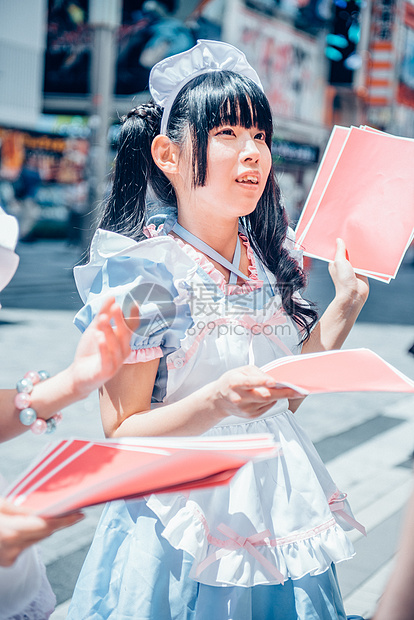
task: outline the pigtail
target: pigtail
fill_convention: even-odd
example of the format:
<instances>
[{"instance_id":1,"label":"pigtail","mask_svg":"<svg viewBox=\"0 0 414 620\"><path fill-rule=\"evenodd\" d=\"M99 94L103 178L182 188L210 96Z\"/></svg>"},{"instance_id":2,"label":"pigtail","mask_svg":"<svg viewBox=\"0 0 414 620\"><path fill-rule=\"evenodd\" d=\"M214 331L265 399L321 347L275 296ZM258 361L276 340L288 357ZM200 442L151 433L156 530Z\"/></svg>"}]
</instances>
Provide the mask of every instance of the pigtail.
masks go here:
<instances>
[{"instance_id":1,"label":"pigtail","mask_svg":"<svg viewBox=\"0 0 414 620\"><path fill-rule=\"evenodd\" d=\"M271 172L263 195L255 211L246 217L246 226L250 242L256 253L267 268L275 275L284 310L296 322L303 334L302 342L306 341L318 319L318 314L313 303L302 299L297 293L306 287L306 274L289 252L285 246L288 224L286 213L281 203L280 189L273 174Z\"/></svg>"},{"instance_id":2,"label":"pigtail","mask_svg":"<svg viewBox=\"0 0 414 620\"><path fill-rule=\"evenodd\" d=\"M143 238L142 230L145 223L145 216L146 196L149 183L157 185L157 176L161 175L153 160L151 153L151 145L154 138L159 132L162 110L158 105L151 102L134 108L122 118L122 125L118 141L118 145L112 189L103 211L98 227L125 235L137 240Z\"/></svg>"}]
</instances>

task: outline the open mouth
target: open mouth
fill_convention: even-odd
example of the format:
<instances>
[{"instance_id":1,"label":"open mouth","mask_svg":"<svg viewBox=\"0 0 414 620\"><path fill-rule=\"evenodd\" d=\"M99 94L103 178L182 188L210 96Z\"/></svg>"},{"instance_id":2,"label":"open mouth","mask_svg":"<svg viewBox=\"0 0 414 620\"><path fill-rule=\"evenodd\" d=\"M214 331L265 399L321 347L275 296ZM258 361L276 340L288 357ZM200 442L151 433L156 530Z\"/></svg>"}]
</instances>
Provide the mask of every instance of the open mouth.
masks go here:
<instances>
[{"instance_id":1,"label":"open mouth","mask_svg":"<svg viewBox=\"0 0 414 620\"><path fill-rule=\"evenodd\" d=\"M259 182L257 178L258 177L248 175L239 179L236 179L236 182L239 183L244 184L248 184L257 185Z\"/></svg>"}]
</instances>

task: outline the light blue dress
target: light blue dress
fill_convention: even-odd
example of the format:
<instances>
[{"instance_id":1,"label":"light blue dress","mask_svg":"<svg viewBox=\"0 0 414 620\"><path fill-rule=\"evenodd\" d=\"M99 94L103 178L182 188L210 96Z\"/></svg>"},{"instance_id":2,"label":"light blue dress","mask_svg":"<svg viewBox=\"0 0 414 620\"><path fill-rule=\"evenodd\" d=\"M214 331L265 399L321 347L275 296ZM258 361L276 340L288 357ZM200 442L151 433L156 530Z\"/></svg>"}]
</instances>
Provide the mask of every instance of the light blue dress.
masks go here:
<instances>
[{"instance_id":1,"label":"light blue dress","mask_svg":"<svg viewBox=\"0 0 414 620\"><path fill-rule=\"evenodd\" d=\"M308 437L288 409L288 400L282 400L258 419L248 421L231 415L205 434L212 436L271 432L283 450L277 458L250 463L241 469L229 485L183 494L154 495L142 501L115 502L106 506L78 581L68 615L69 620L117 619L122 620L329 620L346 618L333 564L351 558L355 552L344 531L357 526L344 495L339 492ZM300 336L294 322L284 313L274 277L261 264L242 235L250 261L250 279L246 284L226 287L224 279L209 260L191 246L160 231L150 230L151 238L138 243L114 233L99 230L93 239L90 264L77 269L75 276L85 305L74 320L84 330L108 295L114 295L127 316L130 305L138 302L142 323L131 340L130 364L159 357L160 363L152 398L152 408L178 401L229 370L250 363L261 366L281 356L300 353Z\"/></svg>"}]
</instances>

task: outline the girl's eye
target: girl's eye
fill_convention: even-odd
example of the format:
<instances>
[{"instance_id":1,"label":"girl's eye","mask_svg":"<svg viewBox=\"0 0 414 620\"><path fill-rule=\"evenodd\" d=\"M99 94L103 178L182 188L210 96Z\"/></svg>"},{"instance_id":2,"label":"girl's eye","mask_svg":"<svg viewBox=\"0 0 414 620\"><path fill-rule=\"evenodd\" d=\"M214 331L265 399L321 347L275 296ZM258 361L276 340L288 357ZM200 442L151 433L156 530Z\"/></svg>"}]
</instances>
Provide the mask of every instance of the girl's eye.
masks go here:
<instances>
[{"instance_id":1,"label":"girl's eye","mask_svg":"<svg viewBox=\"0 0 414 620\"><path fill-rule=\"evenodd\" d=\"M219 130L217 134L218 135L235 135L233 129L229 128L224 128L226 129Z\"/></svg>"},{"instance_id":2,"label":"girl's eye","mask_svg":"<svg viewBox=\"0 0 414 620\"><path fill-rule=\"evenodd\" d=\"M259 133L255 135L255 139L261 140L265 142L266 136L265 132L259 132Z\"/></svg>"}]
</instances>

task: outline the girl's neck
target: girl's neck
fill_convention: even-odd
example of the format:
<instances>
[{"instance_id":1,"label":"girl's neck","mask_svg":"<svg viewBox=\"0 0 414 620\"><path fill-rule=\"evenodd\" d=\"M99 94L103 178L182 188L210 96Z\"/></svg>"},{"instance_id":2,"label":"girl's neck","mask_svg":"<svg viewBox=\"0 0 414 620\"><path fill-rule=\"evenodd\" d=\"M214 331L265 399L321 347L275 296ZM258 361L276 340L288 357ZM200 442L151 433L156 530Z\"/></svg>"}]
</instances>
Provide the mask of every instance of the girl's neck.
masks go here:
<instances>
[{"instance_id":1,"label":"girl's neck","mask_svg":"<svg viewBox=\"0 0 414 620\"><path fill-rule=\"evenodd\" d=\"M222 256L231 262L233 257L237 241L238 231L238 220L214 221L208 220L194 219L186 217L186 213L178 216L178 223L184 228L207 244Z\"/></svg>"}]
</instances>

